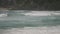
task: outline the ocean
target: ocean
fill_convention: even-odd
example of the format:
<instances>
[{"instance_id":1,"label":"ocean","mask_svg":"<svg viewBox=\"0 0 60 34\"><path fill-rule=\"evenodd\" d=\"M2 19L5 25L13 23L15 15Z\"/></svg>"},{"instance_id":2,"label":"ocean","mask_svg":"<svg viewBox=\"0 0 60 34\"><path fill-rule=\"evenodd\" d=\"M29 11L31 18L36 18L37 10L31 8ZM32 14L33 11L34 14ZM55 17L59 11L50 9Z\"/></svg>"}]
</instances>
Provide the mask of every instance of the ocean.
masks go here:
<instances>
[{"instance_id":1,"label":"ocean","mask_svg":"<svg viewBox=\"0 0 60 34\"><path fill-rule=\"evenodd\" d=\"M59 15L57 16L51 13L54 13L54 11L50 12L52 11L36 11L22 10L10 10L7 12L1 12L0 17L0 34L59 34L60 32L60 28L59 30L60 26L60 16Z\"/></svg>"}]
</instances>

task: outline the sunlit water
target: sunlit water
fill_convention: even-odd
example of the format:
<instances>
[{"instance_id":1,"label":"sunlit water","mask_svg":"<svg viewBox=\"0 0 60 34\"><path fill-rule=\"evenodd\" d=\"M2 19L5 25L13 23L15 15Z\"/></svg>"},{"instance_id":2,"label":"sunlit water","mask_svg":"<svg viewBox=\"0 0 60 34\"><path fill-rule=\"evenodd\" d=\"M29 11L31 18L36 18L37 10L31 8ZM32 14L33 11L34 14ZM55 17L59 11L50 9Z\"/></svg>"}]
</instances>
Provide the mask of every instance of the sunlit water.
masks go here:
<instances>
[{"instance_id":1,"label":"sunlit water","mask_svg":"<svg viewBox=\"0 0 60 34\"><path fill-rule=\"evenodd\" d=\"M59 30L60 26L60 16L55 16L50 13L52 12L49 12L45 11L47 12L43 11L45 12L35 11L23 11L13 10L15 11L10 11L6 13L8 14L3 13L5 14L1 13L0 16L0 33L3 34L56 34L60 32L60 28ZM2 16L2 17L1 18L1 16Z\"/></svg>"}]
</instances>

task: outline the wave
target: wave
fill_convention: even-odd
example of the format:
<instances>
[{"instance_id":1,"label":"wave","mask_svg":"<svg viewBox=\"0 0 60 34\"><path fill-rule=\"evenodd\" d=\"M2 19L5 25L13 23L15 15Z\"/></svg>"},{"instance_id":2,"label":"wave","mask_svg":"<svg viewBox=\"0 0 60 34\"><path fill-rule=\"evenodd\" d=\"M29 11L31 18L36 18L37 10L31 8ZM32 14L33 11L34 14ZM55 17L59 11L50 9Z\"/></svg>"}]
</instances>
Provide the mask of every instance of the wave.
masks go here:
<instances>
[{"instance_id":1,"label":"wave","mask_svg":"<svg viewBox=\"0 0 60 34\"><path fill-rule=\"evenodd\" d=\"M54 27L31 27L19 28L14 28L2 30L1 29L0 33L5 34L46 34L44 33L49 34L53 34L58 33L59 34L60 32L60 27L56 26L52 26Z\"/></svg>"},{"instance_id":2,"label":"wave","mask_svg":"<svg viewBox=\"0 0 60 34\"><path fill-rule=\"evenodd\" d=\"M6 17L8 15L6 14L0 14L0 17Z\"/></svg>"},{"instance_id":3,"label":"wave","mask_svg":"<svg viewBox=\"0 0 60 34\"><path fill-rule=\"evenodd\" d=\"M24 10L26 11L20 10L18 10L14 11L16 10L13 10L9 11L8 12L6 11L5 10L3 14L0 10L1 15L0 13L0 17L11 16L49 16L56 15L60 15L60 13L56 13L53 11L28 11ZM4 14L7 13L9 14Z\"/></svg>"},{"instance_id":4,"label":"wave","mask_svg":"<svg viewBox=\"0 0 60 34\"><path fill-rule=\"evenodd\" d=\"M58 12L53 12L52 15L60 15L60 12L56 13Z\"/></svg>"},{"instance_id":5,"label":"wave","mask_svg":"<svg viewBox=\"0 0 60 34\"><path fill-rule=\"evenodd\" d=\"M30 11L32 12L24 13L25 16L51 16L51 13L46 11L47 12L43 11Z\"/></svg>"}]
</instances>

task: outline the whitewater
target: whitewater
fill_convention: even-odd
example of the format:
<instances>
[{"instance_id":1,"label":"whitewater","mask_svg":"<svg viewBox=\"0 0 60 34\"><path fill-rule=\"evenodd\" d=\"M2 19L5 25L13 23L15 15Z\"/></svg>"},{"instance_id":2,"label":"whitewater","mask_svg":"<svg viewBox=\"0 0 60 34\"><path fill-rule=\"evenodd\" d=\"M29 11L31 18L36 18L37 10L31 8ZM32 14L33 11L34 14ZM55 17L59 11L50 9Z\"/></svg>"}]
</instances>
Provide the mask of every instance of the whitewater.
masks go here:
<instances>
[{"instance_id":1,"label":"whitewater","mask_svg":"<svg viewBox=\"0 0 60 34\"><path fill-rule=\"evenodd\" d=\"M51 11L47 12L49 11L35 11L21 10L11 10L7 12L2 13L4 12L1 12L0 17L0 34L60 34L60 16L59 13L60 15L59 11L57 12Z\"/></svg>"}]
</instances>

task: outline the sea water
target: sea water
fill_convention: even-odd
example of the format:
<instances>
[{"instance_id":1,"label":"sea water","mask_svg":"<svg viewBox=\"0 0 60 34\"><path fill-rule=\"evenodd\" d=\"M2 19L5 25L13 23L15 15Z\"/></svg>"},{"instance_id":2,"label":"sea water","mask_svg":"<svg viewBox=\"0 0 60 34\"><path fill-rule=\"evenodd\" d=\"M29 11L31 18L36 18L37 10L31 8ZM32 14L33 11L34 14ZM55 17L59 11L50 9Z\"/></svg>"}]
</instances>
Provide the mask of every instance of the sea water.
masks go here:
<instances>
[{"instance_id":1,"label":"sea water","mask_svg":"<svg viewBox=\"0 0 60 34\"><path fill-rule=\"evenodd\" d=\"M8 14L3 13L5 14L1 16L3 17L0 17L0 34L59 34L60 32L60 28L59 30L60 26L60 16L53 16L55 15L52 16L51 12L45 11L34 11L20 10L11 10L6 13ZM2 12L0 15L3 14ZM5 16L6 15L8 16Z\"/></svg>"}]
</instances>

